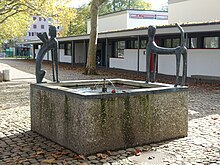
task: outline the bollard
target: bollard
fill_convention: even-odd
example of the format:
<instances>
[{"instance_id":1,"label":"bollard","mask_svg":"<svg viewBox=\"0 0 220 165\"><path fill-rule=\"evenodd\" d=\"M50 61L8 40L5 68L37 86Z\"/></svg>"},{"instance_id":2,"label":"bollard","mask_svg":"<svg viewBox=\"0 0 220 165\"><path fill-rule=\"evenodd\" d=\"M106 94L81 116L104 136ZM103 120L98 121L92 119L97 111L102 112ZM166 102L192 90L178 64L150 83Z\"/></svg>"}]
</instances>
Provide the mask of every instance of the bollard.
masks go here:
<instances>
[{"instance_id":1,"label":"bollard","mask_svg":"<svg viewBox=\"0 0 220 165\"><path fill-rule=\"evenodd\" d=\"M3 80L6 81L10 81L11 79L11 77L10 70L3 70Z\"/></svg>"},{"instance_id":2,"label":"bollard","mask_svg":"<svg viewBox=\"0 0 220 165\"><path fill-rule=\"evenodd\" d=\"M3 80L3 73L4 72L0 71L0 82L4 81Z\"/></svg>"}]
</instances>

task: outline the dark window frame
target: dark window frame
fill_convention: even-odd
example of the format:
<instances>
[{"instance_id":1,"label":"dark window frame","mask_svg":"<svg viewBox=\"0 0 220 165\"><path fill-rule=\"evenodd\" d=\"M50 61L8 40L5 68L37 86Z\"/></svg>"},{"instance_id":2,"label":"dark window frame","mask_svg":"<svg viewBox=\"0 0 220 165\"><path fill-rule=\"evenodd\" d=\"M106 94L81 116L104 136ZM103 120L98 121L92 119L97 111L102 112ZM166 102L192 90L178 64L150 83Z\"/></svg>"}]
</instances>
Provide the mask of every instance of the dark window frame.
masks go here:
<instances>
[{"instance_id":1,"label":"dark window frame","mask_svg":"<svg viewBox=\"0 0 220 165\"><path fill-rule=\"evenodd\" d=\"M71 56L72 55L71 51L72 53L72 43L70 42L64 42L59 44L59 49L64 49L64 55L67 56Z\"/></svg>"},{"instance_id":2,"label":"dark window frame","mask_svg":"<svg viewBox=\"0 0 220 165\"><path fill-rule=\"evenodd\" d=\"M119 41L115 41L115 42L114 57L117 58L124 58L124 49L126 49L126 41L124 40L117 40Z\"/></svg>"}]
</instances>

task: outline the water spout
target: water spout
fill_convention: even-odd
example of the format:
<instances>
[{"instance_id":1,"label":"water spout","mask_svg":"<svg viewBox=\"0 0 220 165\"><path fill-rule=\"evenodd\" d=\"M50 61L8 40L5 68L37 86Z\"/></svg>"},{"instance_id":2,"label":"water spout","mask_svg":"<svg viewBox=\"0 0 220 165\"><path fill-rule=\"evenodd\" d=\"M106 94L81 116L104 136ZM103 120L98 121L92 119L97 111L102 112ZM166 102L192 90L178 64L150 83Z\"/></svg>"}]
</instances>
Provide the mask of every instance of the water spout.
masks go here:
<instances>
[{"instance_id":1,"label":"water spout","mask_svg":"<svg viewBox=\"0 0 220 165\"><path fill-rule=\"evenodd\" d=\"M103 93L107 93L108 89L107 85L111 85L112 87L111 93L116 93L116 88L112 81L108 79L105 79L104 77L103 81L97 83L93 86L89 88L92 90L97 90L97 89L100 84L101 88L101 92Z\"/></svg>"},{"instance_id":2,"label":"water spout","mask_svg":"<svg viewBox=\"0 0 220 165\"><path fill-rule=\"evenodd\" d=\"M106 81L105 77L103 80L102 92L105 93L107 92Z\"/></svg>"}]
</instances>

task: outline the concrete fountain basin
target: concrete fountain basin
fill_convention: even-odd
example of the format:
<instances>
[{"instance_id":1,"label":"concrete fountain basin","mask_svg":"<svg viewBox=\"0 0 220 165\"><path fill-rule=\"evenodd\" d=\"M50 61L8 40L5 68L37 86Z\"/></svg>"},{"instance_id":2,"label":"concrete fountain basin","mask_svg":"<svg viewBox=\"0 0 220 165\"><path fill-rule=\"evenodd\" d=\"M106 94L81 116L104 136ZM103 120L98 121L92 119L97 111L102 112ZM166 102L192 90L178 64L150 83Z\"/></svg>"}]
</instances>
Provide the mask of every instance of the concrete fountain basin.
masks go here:
<instances>
[{"instance_id":1,"label":"concrete fountain basin","mask_svg":"<svg viewBox=\"0 0 220 165\"><path fill-rule=\"evenodd\" d=\"M81 80L56 83L31 84L31 129L36 132L57 143L74 151L79 154L87 155L108 150L116 150L172 139L179 138L187 136L188 122L188 91L187 87L175 87L173 85L158 83L146 83L143 81L136 81L124 79L107 79L105 83L108 92L102 92L103 80Z\"/></svg>"}]
</instances>

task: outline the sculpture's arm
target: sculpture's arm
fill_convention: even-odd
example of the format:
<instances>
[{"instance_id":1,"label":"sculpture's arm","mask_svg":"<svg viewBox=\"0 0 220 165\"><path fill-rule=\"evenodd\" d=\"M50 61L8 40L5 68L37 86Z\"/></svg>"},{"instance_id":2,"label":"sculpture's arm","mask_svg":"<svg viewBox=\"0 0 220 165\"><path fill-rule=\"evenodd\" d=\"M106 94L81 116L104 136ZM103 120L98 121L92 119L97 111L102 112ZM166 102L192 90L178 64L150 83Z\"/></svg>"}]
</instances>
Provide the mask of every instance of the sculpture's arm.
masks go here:
<instances>
[{"instance_id":1,"label":"sculpture's arm","mask_svg":"<svg viewBox=\"0 0 220 165\"><path fill-rule=\"evenodd\" d=\"M45 33L44 31L43 36L46 40L47 42L49 40L48 36L46 32Z\"/></svg>"},{"instance_id":2,"label":"sculpture's arm","mask_svg":"<svg viewBox=\"0 0 220 165\"><path fill-rule=\"evenodd\" d=\"M44 34L38 33L37 36L43 43L47 43L48 41L48 37L46 32L42 33Z\"/></svg>"},{"instance_id":3,"label":"sculpture's arm","mask_svg":"<svg viewBox=\"0 0 220 165\"><path fill-rule=\"evenodd\" d=\"M180 46L185 46L185 42L184 31L182 27L177 23L176 22L176 26L177 26L181 33L181 41Z\"/></svg>"}]
</instances>

